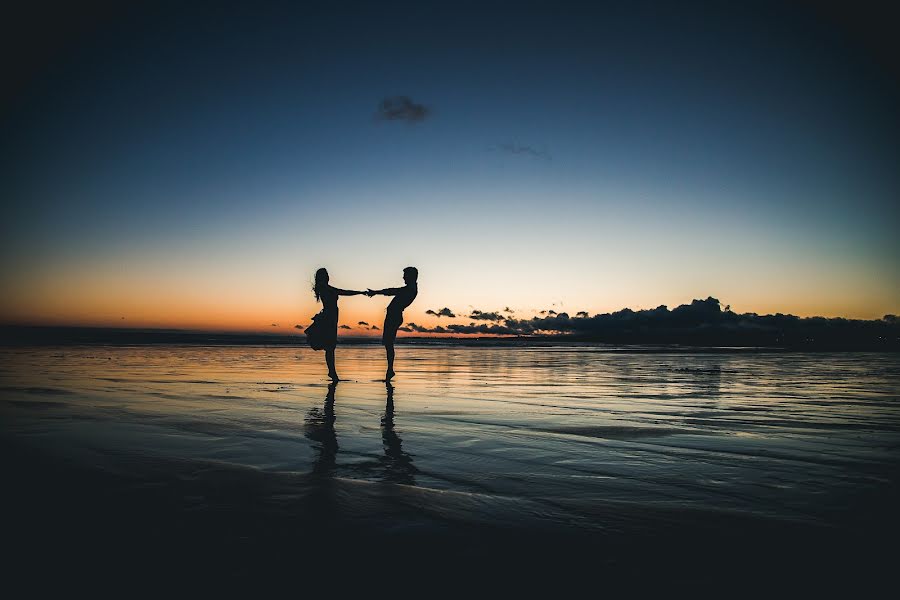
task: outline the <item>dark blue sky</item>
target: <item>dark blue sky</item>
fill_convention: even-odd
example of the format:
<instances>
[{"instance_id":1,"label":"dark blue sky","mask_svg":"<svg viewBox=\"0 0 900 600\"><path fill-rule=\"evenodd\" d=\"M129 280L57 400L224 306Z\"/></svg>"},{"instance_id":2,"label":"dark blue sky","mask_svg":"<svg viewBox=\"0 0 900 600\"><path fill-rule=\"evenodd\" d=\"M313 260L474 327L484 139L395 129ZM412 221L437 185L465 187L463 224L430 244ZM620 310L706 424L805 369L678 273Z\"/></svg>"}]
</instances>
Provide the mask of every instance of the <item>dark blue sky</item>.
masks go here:
<instances>
[{"instance_id":1,"label":"dark blue sky","mask_svg":"<svg viewBox=\"0 0 900 600\"><path fill-rule=\"evenodd\" d=\"M14 93L5 101L3 122L4 280L24 290L9 310L23 318L36 296L50 294L61 275L81 274L128 305L133 272L157 272L154 287L189 288L196 303L218 278L234 282L271 268L265 286L324 264L357 278L403 261L424 264L433 274L436 303L468 284L481 304L573 302L589 310L680 301L713 293L744 309L876 316L900 307L897 261L898 173L897 73L878 18L847 15L817 4L762 4L737 9L726 4L600 3L587 7L554 3L432 6L383 4L335 9L292 3L210 4L161 4L139 9L99 4L97 11L22 15ZM377 120L379 101L402 94L429 108L421 123ZM276 283L272 293L286 300L297 290ZM49 304L36 318L66 311ZM84 309L81 320L110 311ZM92 300L78 296L72 304L89 306ZM188 302L174 291L168 303Z\"/></svg>"}]
</instances>

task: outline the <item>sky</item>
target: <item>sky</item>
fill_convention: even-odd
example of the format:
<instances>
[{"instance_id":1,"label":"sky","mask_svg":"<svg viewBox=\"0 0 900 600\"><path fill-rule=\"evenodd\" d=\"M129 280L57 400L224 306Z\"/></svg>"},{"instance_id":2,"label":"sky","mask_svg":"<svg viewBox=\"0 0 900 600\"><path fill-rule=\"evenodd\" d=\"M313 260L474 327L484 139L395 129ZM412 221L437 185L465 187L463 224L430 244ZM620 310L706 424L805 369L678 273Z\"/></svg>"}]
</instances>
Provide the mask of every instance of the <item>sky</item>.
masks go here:
<instances>
[{"instance_id":1,"label":"sky","mask_svg":"<svg viewBox=\"0 0 900 600\"><path fill-rule=\"evenodd\" d=\"M426 3L324 6L299 3L156 3L126 6L103 2L13 13L4 50L13 91L0 106L0 188L3 204L0 318L3 322L289 332L319 310L310 289L316 268L328 267L334 285L351 290L401 285L403 267L418 266L420 291L405 320L429 326L450 321L425 312L448 307L457 315L510 308L521 317L547 310L595 313L681 304L712 295L739 312L878 318L900 312L898 72L885 22L874 12L851 14L823 3L758 3L742 8L716 3L453 3L438 9ZM353 334L378 333L387 298L342 298L341 321Z\"/></svg>"}]
</instances>

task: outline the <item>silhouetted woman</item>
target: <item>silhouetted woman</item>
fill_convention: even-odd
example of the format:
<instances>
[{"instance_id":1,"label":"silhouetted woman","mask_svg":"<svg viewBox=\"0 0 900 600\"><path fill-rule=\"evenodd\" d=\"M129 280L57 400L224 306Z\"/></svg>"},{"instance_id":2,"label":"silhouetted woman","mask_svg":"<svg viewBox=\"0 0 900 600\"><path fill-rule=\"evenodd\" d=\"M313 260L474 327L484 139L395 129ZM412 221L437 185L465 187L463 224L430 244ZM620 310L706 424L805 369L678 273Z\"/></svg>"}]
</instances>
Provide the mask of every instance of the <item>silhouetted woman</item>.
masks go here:
<instances>
[{"instance_id":1,"label":"silhouetted woman","mask_svg":"<svg viewBox=\"0 0 900 600\"><path fill-rule=\"evenodd\" d=\"M366 292L340 289L329 285L329 276L326 268L321 268L316 271L313 289L317 301L321 301L323 305L323 311L317 321L317 326L322 327L321 336L323 348L325 352L329 376L334 382L339 380L335 367L335 349L337 341L338 317L338 296L350 296L363 294ZM319 325L318 320L323 321Z\"/></svg>"}]
</instances>

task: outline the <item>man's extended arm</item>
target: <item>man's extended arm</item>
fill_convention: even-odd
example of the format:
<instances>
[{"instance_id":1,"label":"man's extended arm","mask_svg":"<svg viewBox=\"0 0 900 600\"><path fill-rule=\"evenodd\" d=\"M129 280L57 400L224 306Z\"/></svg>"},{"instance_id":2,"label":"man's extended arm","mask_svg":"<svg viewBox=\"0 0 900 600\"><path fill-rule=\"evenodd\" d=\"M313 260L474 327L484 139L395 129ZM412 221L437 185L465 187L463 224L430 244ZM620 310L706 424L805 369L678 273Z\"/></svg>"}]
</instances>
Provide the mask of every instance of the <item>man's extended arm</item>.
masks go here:
<instances>
[{"instance_id":1,"label":"man's extended arm","mask_svg":"<svg viewBox=\"0 0 900 600\"><path fill-rule=\"evenodd\" d=\"M387 288L380 290L375 290L369 289L366 294L370 296L379 295L394 296L401 292L405 288Z\"/></svg>"}]
</instances>

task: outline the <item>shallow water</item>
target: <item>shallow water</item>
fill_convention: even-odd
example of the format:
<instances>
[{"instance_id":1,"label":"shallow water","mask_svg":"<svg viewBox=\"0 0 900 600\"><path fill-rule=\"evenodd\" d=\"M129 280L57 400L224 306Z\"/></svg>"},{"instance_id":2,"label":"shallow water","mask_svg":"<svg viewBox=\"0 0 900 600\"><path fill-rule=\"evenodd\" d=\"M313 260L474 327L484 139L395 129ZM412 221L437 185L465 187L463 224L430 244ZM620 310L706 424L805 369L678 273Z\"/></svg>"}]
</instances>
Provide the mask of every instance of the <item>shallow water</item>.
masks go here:
<instances>
[{"instance_id":1,"label":"shallow water","mask_svg":"<svg viewBox=\"0 0 900 600\"><path fill-rule=\"evenodd\" d=\"M873 507L895 495L900 454L900 356L884 354L660 353L609 352L601 348L544 348L400 347L397 377L391 389L377 379L384 369L380 347L340 347L337 366L345 380L331 390L323 376L322 354L303 348L223 347L88 347L3 350L0 392L5 435L34 450L114 471L162 459L248 467L264 472L309 474L321 479L392 486L398 496L418 493L407 514L465 510L465 519L522 522L538 527L573 526L601 530L641 526L630 507L726 512L847 528L866 528Z\"/></svg>"},{"instance_id":2,"label":"shallow water","mask_svg":"<svg viewBox=\"0 0 900 600\"><path fill-rule=\"evenodd\" d=\"M541 571L554 556L569 573L574 560L586 561L581 572L617 577L667 573L690 584L700 560L707 576L742 577L749 566L793 578L809 570L842 573L852 582L890 576L889 554L881 551L897 533L900 467L900 355L842 354L645 352L597 347L520 347L400 346L394 386L378 381L384 366L380 347L347 345L338 350L338 370L347 379L332 387L324 377L323 355L303 347L29 347L0 350L0 439L6 484L4 515L15 515L9 535L25 565L71 565L74 557L83 557L82 573L95 563L119 561L117 573L170 556L166 571L194 577L202 555L210 573L253 577L279 563L287 575L299 556L321 568L323 543L343 558L336 570L380 558L389 572L399 556L426 569L447 563L432 556L440 548L454 563L467 556L470 567L497 566L496 557L517 556L512 572L519 572L523 560L534 560ZM141 551L153 560L132 560Z\"/></svg>"}]
</instances>

